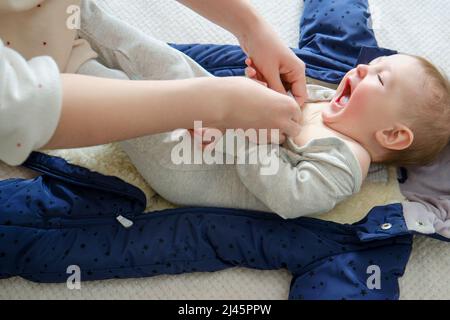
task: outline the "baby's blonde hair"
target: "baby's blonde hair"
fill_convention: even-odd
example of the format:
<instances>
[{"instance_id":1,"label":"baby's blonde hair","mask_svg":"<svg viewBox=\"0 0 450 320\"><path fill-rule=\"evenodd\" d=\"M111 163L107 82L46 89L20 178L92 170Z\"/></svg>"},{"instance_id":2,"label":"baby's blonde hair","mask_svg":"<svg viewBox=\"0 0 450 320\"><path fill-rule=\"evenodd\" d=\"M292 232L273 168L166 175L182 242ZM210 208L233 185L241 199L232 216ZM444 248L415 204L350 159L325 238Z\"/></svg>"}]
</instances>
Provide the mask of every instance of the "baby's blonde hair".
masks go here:
<instances>
[{"instance_id":1,"label":"baby's blonde hair","mask_svg":"<svg viewBox=\"0 0 450 320\"><path fill-rule=\"evenodd\" d=\"M407 166L412 165L426 165L431 163L446 146L449 142L450 136L450 83L447 77L427 59L417 56L410 56L418 60L423 70L425 76L424 81L425 86L424 90L425 94L424 99L405 108L405 115L407 123L414 134L414 139L410 147L403 150L390 152L384 162L390 164Z\"/></svg>"}]
</instances>

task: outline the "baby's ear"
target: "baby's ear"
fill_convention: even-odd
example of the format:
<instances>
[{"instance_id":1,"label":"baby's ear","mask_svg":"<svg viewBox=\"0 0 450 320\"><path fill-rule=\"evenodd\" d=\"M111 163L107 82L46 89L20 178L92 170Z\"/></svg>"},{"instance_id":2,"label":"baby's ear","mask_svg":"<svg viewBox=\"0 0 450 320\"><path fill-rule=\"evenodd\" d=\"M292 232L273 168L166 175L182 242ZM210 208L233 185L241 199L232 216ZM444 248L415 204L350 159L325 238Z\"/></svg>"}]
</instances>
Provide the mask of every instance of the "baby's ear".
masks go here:
<instances>
[{"instance_id":1,"label":"baby's ear","mask_svg":"<svg viewBox=\"0 0 450 320\"><path fill-rule=\"evenodd\" d=\"M390 150L394 150L398 151L406 149L413 143L414 139L414 134L408 126L398 123L392 127L377 131L375 135L377 142L383 147Z\"/></svg>"}]
</instances>

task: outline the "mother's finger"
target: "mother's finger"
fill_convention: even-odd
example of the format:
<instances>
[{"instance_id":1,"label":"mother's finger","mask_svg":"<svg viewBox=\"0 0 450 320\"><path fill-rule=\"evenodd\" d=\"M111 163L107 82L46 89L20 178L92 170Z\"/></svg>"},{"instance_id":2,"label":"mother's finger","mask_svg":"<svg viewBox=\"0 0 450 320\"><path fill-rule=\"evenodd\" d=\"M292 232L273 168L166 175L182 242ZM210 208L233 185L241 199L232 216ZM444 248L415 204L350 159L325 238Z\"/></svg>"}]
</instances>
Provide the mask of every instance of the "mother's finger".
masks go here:
<instances>
[{"instance_id":1,"label":"mother's finger","mask_svg":"<svg viewBox=\"0 0 450 320\"><path fill-rule=\"evenodd\" d=\"M289 83L291 92L294 98L299 105L303 105L307 101L308 97L306 83L305 64L300 60L296 65L296 67L287 73L283 74L283 80Z\"/></svg>"}]
</instances>

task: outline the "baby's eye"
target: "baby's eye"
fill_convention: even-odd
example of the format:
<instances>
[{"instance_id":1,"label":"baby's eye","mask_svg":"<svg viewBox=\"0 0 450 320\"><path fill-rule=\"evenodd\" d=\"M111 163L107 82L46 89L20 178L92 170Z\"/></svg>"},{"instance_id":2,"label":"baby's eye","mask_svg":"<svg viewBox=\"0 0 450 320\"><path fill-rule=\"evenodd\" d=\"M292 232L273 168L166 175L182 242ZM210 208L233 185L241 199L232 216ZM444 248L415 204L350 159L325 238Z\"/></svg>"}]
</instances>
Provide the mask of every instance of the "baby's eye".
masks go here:
<instances>
[{"instance_id":1,"label":"baby's eye","mask_svg":"<svg viewBox=\"0 0 450 320\"><path fill-rule=\"evenodd\" d=\"M382 86L383 85L384 87L384 83L382 78L380 74L376 75L378 76L378 79Z\"/></svg>"}]
</instances>

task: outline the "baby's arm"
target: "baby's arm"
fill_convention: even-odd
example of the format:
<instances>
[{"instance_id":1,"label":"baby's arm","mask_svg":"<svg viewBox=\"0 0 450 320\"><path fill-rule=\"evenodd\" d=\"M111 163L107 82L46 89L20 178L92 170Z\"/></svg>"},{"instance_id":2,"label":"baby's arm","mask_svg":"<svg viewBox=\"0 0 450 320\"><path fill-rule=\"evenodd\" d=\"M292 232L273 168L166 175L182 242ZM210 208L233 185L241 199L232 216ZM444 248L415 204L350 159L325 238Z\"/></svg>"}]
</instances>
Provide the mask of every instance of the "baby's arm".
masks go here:
<instances>
[{"instance_id":1,"label":"baby's arm","mask_svg":"<svg viewBox=\"0 0 450 320\"><path fill-rule=\"evenodd\" d=\"M248 190L274 212L287 219L327 212L332 209L340 202L358 191L361 183L361 178L357 171L351 169L357 166L357 162L349 164L344 153L328 148L329 139L316 141L315 151L303 155L307 160L284 148L277 150L276 146L271 146L273 153L261 155L257 164L238 165L237 169L239 177ZM263 175L261 171L262 163L279 164L279 169L274 175ZM248 149L249 156L258 156L258 148L254 146Z\"/></svg>"}]
</instances>

